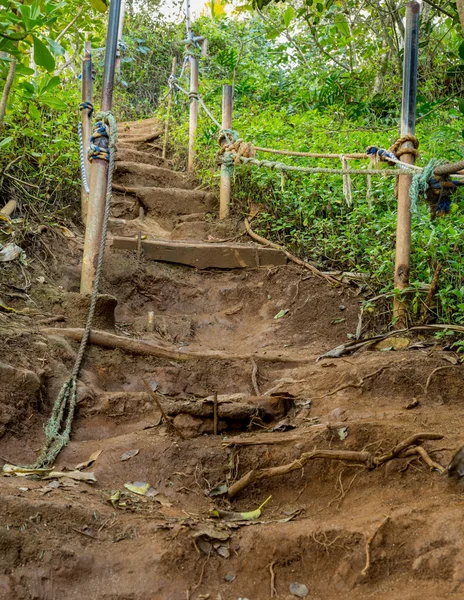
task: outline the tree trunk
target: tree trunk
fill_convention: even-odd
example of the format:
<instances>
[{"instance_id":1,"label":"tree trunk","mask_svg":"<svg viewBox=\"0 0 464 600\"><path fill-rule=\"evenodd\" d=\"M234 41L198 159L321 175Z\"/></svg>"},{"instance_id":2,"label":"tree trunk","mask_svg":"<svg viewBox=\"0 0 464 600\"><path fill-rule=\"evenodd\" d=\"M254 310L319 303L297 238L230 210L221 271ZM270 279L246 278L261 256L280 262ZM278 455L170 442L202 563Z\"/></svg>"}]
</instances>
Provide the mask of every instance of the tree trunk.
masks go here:
<instances>
[{"instance_id":1,"label":"tree trunk","mask_svg":"<svg viewBox=\"0 0 464 600\"><path fill-rule=\"evenodd\" d=\"M464 32L464 0L456 0L456 6L461 24L463 30Z\"/></svg>"},{"instance_id":2,"label":"tree trunk","mask_svg":"<svg viewBox=\"0 0 464 600\"><path fill-rule=\"evenodd\" d=\"M15 74L17 60L16 57L13 57L10 66L0 101L0 129L4 128L4 120L8 99L9 95L13 82Z\"/></svg>"}]
</instances>

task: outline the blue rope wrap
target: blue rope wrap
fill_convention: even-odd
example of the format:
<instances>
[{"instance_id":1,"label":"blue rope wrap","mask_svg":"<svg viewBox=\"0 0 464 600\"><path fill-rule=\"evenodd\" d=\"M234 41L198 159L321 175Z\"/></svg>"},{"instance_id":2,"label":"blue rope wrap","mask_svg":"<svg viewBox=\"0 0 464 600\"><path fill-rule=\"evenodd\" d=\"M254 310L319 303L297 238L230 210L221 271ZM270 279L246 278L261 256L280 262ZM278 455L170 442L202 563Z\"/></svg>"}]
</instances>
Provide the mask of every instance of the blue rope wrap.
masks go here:
<instances>
[{"instance_id":1,"label":"blue rope wrap","mask_svg":"<svg viewBox=\"0 0 464 600\"><path fill-rule=\"evenodd\" d=\"M95 143L98 139L105 140L107 145L108 141L108 128L102 121L98 121L94 124L93 133L90 139L90 146L88 152L88 158L91 162L94 158L109 161L110 159L110 149L106 146L101 146Z\"/></svg>"}]
</instances>

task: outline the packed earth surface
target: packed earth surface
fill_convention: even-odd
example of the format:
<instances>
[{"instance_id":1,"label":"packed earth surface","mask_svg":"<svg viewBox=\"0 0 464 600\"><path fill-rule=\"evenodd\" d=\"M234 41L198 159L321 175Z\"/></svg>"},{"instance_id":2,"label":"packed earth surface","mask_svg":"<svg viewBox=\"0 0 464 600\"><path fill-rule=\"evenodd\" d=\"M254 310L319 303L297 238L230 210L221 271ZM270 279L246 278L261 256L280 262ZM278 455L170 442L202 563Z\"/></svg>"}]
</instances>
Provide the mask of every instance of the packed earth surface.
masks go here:
<instances>
[{"instance_id":1,"label":"packed earth surface","mask_svg":"<svg viewBox=\"0 0 464 600\"><path fill-rule=\"evenodd\" d=\"M217 196L196 187L196 181L162 158L155 137L160 126L154 119L121 125L109 235L93 337L79 375L78 402L70 443L56 459L54 477L18 477L6 472L0 479L0 599L202 600L334 599L339 597L387 599L464 598L464 490L459 480L447 475L446 468L463 439L462 403L463 369L453 351L423 334L396 336L339 357L323 356L357 333L363 288L349 282L331 283L250 239L237 219L217 220ZM48 251L26 271L8 263L1 273L1 298L12 310L0 312L0 457L5 464L31 465L44 442L43 429L64 379L71 374L90 300L79 295L83 231L78 223L63 234L50 230L39 233Z\"/></svg>"}]
</instances>

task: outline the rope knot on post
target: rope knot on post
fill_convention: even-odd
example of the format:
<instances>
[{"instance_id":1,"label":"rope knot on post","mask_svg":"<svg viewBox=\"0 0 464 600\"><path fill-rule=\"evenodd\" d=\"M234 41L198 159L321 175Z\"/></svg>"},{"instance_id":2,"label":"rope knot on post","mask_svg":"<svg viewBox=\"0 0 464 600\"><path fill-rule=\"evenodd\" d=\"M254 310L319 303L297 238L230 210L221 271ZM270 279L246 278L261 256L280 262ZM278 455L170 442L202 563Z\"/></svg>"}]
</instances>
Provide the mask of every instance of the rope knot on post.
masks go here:
<instances>
[{"instance_id":1,"label":"rope knot on post","mask_svg":"<svg viewBox=\"0 0 464 600\"><path fill-rule=\"evenodd\" d=\"M94 107L92 103L88 101L87 101L80 103L78 108L80 112L81 111L87 109L89 110L89 117L92 116L92 115L94 111Z\"/></svg>"},{"instance_id":2,"label":"rope knot on post","mask_svg":"<svg viewBox=\"0 0 464 600\"><path fill-rule=\"evenodd\" d=\"M430 210L431 220L445 215L449 213L451 209L452 196L459 186L463 186L464 182L450 179L449 175L434 177L434 172L437 167L448 162L444 160L432 159L422 172L413 176L412 182L410 188L411 210L417 210L417 205L420 195L427 201Z\"/></svg>"},{"instance_id":3,"label":"rope knot on post","mask_svg":"<svg viewBox=\"0 0 464 600\"><path fill-rule=\"evenodd\" d=\"M411 154L418 158L419 154L418 150L419 142L416 136L411 134L405 134L395 141L395 143L389 148L389 152L393 154L398 158L405 154ZM400 148L404 143L409 142L413 145L413 148Z\"/></svg>"}]
</instances>

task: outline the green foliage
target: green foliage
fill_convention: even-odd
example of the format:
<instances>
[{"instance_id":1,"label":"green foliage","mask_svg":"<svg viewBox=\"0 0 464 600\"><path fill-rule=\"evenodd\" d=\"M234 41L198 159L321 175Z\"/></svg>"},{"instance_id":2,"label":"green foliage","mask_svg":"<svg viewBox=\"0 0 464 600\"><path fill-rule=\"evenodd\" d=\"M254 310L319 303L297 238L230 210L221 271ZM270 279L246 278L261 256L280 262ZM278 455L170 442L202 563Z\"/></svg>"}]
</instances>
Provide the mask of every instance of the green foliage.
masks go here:
<instances>
[{"instance_id":1,"label":"green foliage","mask_svg":"<svg viewBox=\"0 0 464 600\"><path fill-rule=\"evenodd\" d=\"M379 56L368 47L377 41L360 39L366 23L350 23L355 38L351 38L339 2L318 4L307 0L304 11L311 11L310 26L319 19L321 34L317 39L322 48L301 41L307 31L288 6L269 8L262 18L251 12L247 18L214 21L201 18L196 24L196 32L209 38L209 56L200 62L200 92L215 116L220 120L221 84L235 82L234 127L242 138L259 146L325 153L363 152L370 144L388 148L397 137L401 98L401 77L392 54L377 92L372 95L372 88L379 69ZM360 271L369 275L367 293L392 295L396 221L395 183L393 178L373 177L370 197L364 176L353 176L353 206L346 206L342 177L335 175L286 174L284 180L277 172L244 165L235 168L233 195L235 208L247 215L252 204L261 208L253 224L258 233L285 245L300 257L317 262L325 269ZM464 234L464 194L460 191L455 195L452 215L432 222L425 202L413 216L410 299L411 319L464 323L464 258L461 241ZM435 12L433 31L424 33L434 51L431 55L422 49L420 61L417 134L421 143L420 165L425 165L433 157L460 160L464 154L461 142L462 117L460 96L462 81L461 74L442 76L459 63L460 34L451 30L442 48L436 41L446 33L446 26ZM201 111L197 146L199 174L203 181L215 187L220 182L216 164L217 130ZM188 130L188 102L180 96L173 119L172 142L180 160L184 161ZM440 287L430 313L423 306L437 264L441 264ZM312 160L278 156L277 160L295 164L340 167L342 163L331 160ZM299 47L282 40L284 30L292 27ZM355 39L356 66L350 67L350 45ZM328 59L326 53L333 52L340 65ZM377 308L386 308L384 301Z\"/></svg>"}]
</instances>

